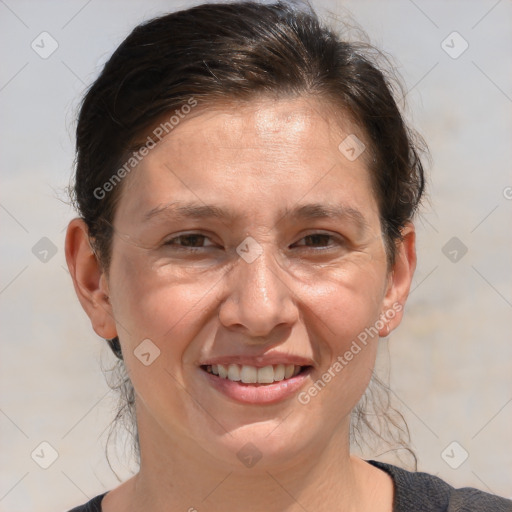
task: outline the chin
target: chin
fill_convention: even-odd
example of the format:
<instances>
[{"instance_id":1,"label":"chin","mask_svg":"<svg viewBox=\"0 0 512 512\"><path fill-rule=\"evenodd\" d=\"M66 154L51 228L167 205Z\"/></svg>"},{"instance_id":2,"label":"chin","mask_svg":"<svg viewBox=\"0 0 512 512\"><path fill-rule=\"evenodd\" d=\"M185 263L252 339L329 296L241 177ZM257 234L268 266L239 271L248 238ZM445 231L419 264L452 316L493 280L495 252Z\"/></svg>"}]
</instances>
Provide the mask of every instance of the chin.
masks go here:
<instances>
[{"instance_id":1,"label":"chin","mask_svg":"<svg viewBox=\"0 0 512 512\"><path fill-rule=\"evenodd\" d=\"M226 464L230 466L232 471L239 471L244 469L271 470L276 468L280 469L298 462L307 451L307 445L313 446L315 436L311 436L311 443L308 442L303 429L298 430L280 419L276 419L262 421L249 424L246 422L242 425L231 429L220 437L216 439L211 439L207 444L206 449L216 458L220 459ZM302 436L297 436L300 431Z\"/></svg>"}]
</instances>

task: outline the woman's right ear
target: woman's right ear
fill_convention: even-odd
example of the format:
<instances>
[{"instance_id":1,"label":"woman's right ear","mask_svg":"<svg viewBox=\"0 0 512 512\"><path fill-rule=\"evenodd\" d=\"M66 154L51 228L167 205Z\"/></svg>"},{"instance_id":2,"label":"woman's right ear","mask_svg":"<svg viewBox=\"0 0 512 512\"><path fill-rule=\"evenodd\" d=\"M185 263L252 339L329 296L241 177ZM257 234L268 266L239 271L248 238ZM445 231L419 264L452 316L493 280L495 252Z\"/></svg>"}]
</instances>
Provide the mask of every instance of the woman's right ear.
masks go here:
<instances>
[{"instance_id":1,"label":"woman's right ear","mask_svg":"<svg viewBox=\"0 0 512 512\"><path fill-rule=\"evenodd\" d=\"M101 338L110 339L117 336L116 326L109 298L109 291L107 278L97 257L90 244L88 228L82 218L75 218L68 225L65 244L65 252L68 268L73 281L75 291L82 306L89 317L94 330Z\"/></svg>"}]
</instances>

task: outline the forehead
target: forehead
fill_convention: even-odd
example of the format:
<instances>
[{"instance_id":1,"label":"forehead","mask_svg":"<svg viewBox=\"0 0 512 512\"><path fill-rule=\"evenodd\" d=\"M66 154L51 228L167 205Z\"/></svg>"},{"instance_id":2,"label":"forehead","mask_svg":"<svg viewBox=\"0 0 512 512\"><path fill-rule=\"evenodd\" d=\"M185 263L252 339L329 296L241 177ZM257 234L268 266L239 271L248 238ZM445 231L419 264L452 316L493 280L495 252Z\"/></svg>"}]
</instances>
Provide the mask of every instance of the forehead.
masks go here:
<instances>
[{"instance_id":1,"label":"forehead","mask_svg":"<svg viewBox=\"0 0 512 512\"><path fill-rule=\"evenodd\" d=\"M296 98L292 99L264 99L242 103L219 104L208 108L198 108L182 118L166 136L142 160L128 177L123 196L129 195L131 213L154 207L182 196L198 200L206 199L205 195L231 195L231 201L250 199L272 202L275 192L292 197L306 193L321 195L323 199L333 199L342 192L346 195L368 191L371 187L364 154L354 160L348 159L338 147L348 136L357 135L358 139L364 138L360 131L339 109L312 99Z\"/></svg>"},{"instance_id":2,"label":"forehead","mask_svg":"<svg viewBox=\"0 0 512 512\"><path fill-rule=\"evenodd\" d=\"M262 155L284 155L288 152L298 154L303 158L312 152L322 152L340 140L344 134L354 131L347 115L332 106L311 98L278 99L263 98L249 102L243 102L220 104L198 110L185 118L166 141L177 149L184 144L189 147L196 147L206 145L211 150L242 151L248 154L258 152Z\"/></svg>"}]
</instances>

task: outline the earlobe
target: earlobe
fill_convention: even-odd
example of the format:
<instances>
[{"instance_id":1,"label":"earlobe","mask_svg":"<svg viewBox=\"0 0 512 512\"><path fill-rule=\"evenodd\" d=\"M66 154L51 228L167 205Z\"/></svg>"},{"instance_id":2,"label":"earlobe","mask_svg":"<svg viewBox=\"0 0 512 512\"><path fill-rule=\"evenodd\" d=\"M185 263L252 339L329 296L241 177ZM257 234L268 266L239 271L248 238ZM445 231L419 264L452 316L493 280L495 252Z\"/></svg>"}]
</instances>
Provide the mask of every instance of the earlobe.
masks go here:
<instances>
[{"instance_id":1,"label":"earlobe","mask_svg":"<svg viewBox=\"0 0 512 512\"><path fill-rule=\"evenodd\" d=\"M383 303L384 309L382 315L384 326L379 333L380 337L385 337L400 324L402 318L405 305L410 289L416 265L415 229L413 224L409 221L402 230L402 239L397 242L396 256L394 264L390 273L387 290Z\"/></svg>"},{"instance_id":2,"label":"earlobe","mask_svg":"<svg viewBox=\"0 0 512 512\"><path fill-rule=\"evenodd\" d=\"M82 219L76 218L69 223L66 236L65 251L68 268L71 275L76 293L81 304L91 321L93 328L98 335L104 338L114 338L117 334L115 323L109 298L108 281L99 261L90 244L87 225Z\"/></svg>"}]
</instances>

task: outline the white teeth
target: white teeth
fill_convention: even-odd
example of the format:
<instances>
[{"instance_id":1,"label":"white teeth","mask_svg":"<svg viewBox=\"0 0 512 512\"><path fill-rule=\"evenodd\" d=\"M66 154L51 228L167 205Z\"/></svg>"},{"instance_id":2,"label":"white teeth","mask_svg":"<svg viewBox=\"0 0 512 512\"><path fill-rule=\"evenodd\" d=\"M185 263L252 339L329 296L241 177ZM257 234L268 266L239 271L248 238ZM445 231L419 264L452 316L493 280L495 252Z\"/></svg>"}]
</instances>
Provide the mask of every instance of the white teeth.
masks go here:
<instances>
[{"instance_id":1,"label":"white teeth","mask_svg":"<svg viewBox=\"0 0 512 512\"><path fill-rule=\"evenodd\" d=\"M244 383L254 383L258 382L258 370L256 367L243 365L241 370L240 373L241 381Z\"/></svg>"},{"instance_id":2,"label":"white teeth","mask_svg":"<svg viewBox=\"0 0 512 512\"><path fill-rule=\"evenodd\" d=\"M235 364L231 364L228 368L228 379L234 381L240 381L241 379L240 372L240 368L239 366Z\"/></svg>"},{"instance_id":3,"label":"white teeth","mask_svg":"<svg viewBox=\"0 0 512 512\"><path fill-rule=\"evenodd\" d=\"M281 364L274 366L274 381L280 381L284 379L285 377L285 365Z\"/></svg>"},{"instance_id":4,"label":"white teeth","mask_svg":"<svg viewBox=\"0 0 512 512\"><path fill-rule=\"evenodd\" d=\"M290 378L293 374L295 369L295 366L290 364L285 366L285 374L284 378L286 379Z\"/></svg>"},{"instance_id":5,"label":"white teeth","mask_svg":"<svg viewBox=\"0 0 512 512\"><path fill-rule=\"evenodd\" d=\"M268 365L257 370L257 379L259 383L270 383L274 382L274 370L272 365Z\"/></svg>"},{"instance_id":6,"label":"white teeth","mask_svg":"<svg viewBox=\"0 0 512 512\"><path fill-rule=\"evenodd\" d=\"M286 365L282 364L272 365L268 365L264 367L258 368L254 366L231 364L227 366L220 364L207 366L207 371L222 378L226 378L232 381L240 381L246 384L269 384L287 379L297 375L301 371L302 367L291 364Z\"/></svg>"}]
</instances>

